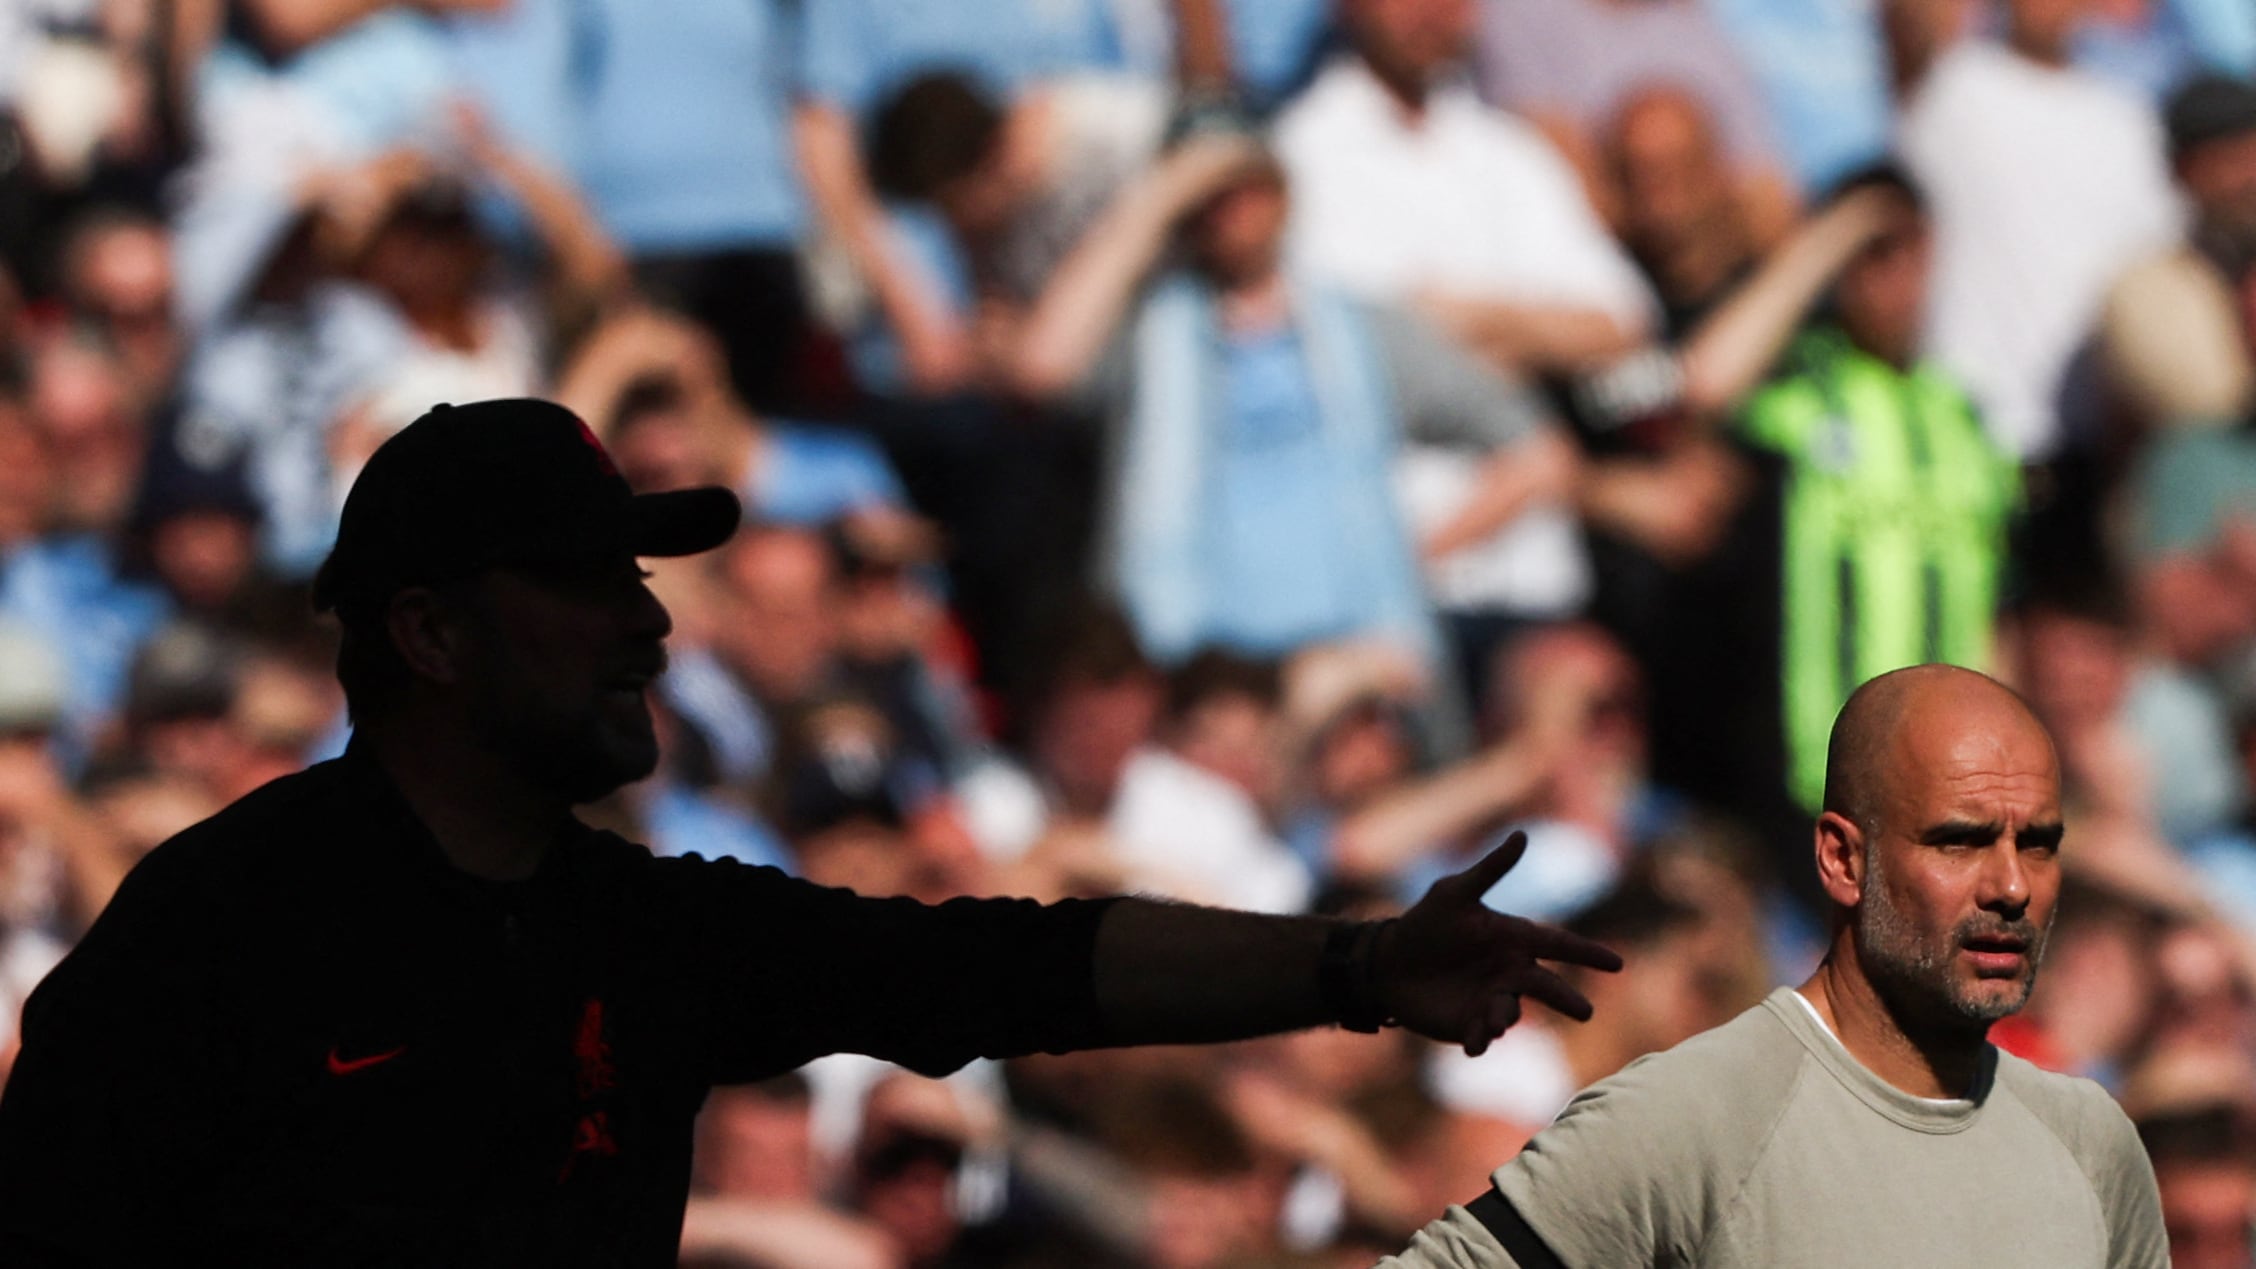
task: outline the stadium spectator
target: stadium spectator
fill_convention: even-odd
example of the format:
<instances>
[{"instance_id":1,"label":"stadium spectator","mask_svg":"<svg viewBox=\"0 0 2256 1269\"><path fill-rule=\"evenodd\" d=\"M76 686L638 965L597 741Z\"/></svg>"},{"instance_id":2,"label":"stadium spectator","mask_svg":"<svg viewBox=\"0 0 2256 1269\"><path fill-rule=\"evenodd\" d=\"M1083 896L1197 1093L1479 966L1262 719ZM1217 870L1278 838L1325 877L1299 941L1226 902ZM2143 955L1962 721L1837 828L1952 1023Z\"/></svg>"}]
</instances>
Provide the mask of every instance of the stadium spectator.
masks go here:
<instances>
[{"instance_id":1,"label":"stadium spectator","mask_svg":"<svg viewBox=\"0 0 2256 1269\"><path fill-rule=\"evenodd\" d=\"M183 353L180 334L173 322L172 248L162 220L130 209L114 208L91 211L65 228L59 286L70 319L94 327L116 351L126 371L132 399L147 408L171 393Z\"/></svg>"},{"instance_id":2,"label":"stadium spectator","mask_svg":"<svg viewBox=\"0 0 2256 1269\"><path fill-rule=\"evenodd\" d=\"M805 1076L792 1072L757 1084L716 1089L700 1111L692 1190L684 1222L682 1264L692 1266L725 1266L750 1262L781 1269L894 1269L901 1263L894 1241L866 1221L832 1209L824 1200L824 1170L818 1163L813 1140L811 1093Z\"/></svg>"},{"instance_id":3,"label":"stadium spectator","mask_svg":"<svg viewBox=\"0 0 2256 1269\"><path fill-rule=\"evenodd\" d=\"M968 69L982 87L1006 103L1042 81L1081 72L1157 73L1165 66L1165 51L1120 24L1114 10L1096 0L1067 0L1063 4L958 0L943 5L906 7L869 0L819 5L807 14L801 96L794 123L803 180L829 231L861 277L900 348L903 390L917 395L942 395L964 387L976 378L977 358L973 339L931 277L920 270L897 236L878 199L861 133L882 101L923 72L937 68Z\"/></svg>"},{"instance_id":4,"label":"stadium spectator","mask_svg":"<svg viewBox=\"0 0 2256 1269\"><path fill-rule=\"evenodd\" d=\"M1681 340L1752 272L1762 246L1744 206L1735 199L1711 112L1696 97L1679 88L1645 87L1623 96L1593 141L1610 183L1621 190L1620 238L1661 305L1660 336L1671 344Z\"/></svg>"},{"instance_id":5,"label":"stadium spectator","mask_svg":"<svg viewBox=\"0 0 2256 1269\"><path fill-rule=\"evenodd\" d=\"M1469 758L1376 795L1342 819L1331 843L1331 866L1341 878L1366 884L1392 884L1398 896L1413 896L1450 869L1450 861L1473 855L1509 823L1541 846L1529 871L1507 882L1512 901L1564 918L1602 895L1640 844L1634 822L1645 794L1643 727L1636 668L1605 632L1582 622L1530 631L1498 651L1501 663L1483 718L1487 744Z\"/></svg>"},{"instance_id":6,"label":"stadium spectator","mask_svg":"<svg viewBox=\"0 0 2256 1269\"><path fill-rule=\"evenodd\" d=\"M794 407L820 389L806 365L817 330L798 249L814 228L795 159L792 114L802 55L796 6L779 0L602 0L517 0L504 12L455 25L451 47L467 91L476 94L512 145L573 178L603 226L631 262L635 284L645 297L691 316L717 339L736 391L761 410Z\"/></svg>"},{"instance_id":7,"label":"stadium spectator","mask_svg":"<svg viewBox=\"0 0 2256 1269\"><path fill-rule=\"evenodd\" d=\"M1716 0L1705 6L1722 29L1760 89L1785 160L1804 194L1830 189L1845 175L1880 158L1889 148L1893 114L1879 6L1870 4L1807 4L1794 0Z\"/></svg>"},{"instance_id":8,"label":"stadium spectator","mask_svg":"<svg viewBox=\"0 0 2256 1269\"><path fill-rule=\"evenodd\" d=\"M881 451L842 428L813 426L764 417L738 394L725 376L719 342L686 317L636 306L607 319L585 338L559 376L557 399L579 412L613 451L629 481L639 489L655 491L718 483L737 492L750 520L815 527L861 512L907 512L907 497Z\"/></svg>"},{"instance_id":9,"label":"stadium spectator","mask_svg":"<svg viewBox=\"0 0 2256 1269\"><path fill-rule=\"evenodd\" d=\"M2103 580L2075 592L2037 590L2015 605L2012 619L2018 681L2060 748L2068 797L2092 820L2112 820L2133 831L2157 831L2176 843L2189 843L2237 817L2247 797L2223 706L2192 673L2148 652L2149 639Z\"/></svg>"},{"instance_id":10,"label":"stadium spectator","mask_svg":"<svg viewBox=\"0 0 2256 1269\"><path fill-rule=\"evenodd\" d=\"M1724 162L1728 192L1759 243L1775 242L1794 220L1796 198L1773 127L1753 79L1715 17L1697 0L1494 0L1483 5L1476 66L1485 98L1534 122L1582 174L1593 203L1611 224L1622 225L1635 203L1630 191L1615 181L1603 158L1602 137L1610 121L1641 93L1664 90L1682 93L1712 119Z\"/></svg>"},{"instance_id":11,"label":"stadium spectator","mask_svg":"<svg viewBox=\"0 0 2256 1269\"><path fill-rule=\"evenodd\" d=\"M1354 0L1341 8L1352 51L1335 58L1277 122L1277 148L1297 192L1290 253L1298 269L1366 297L1410 307L1501 368L1526 376L1594 370L1640 345L1656 314L1641 279L1590 206L1573 169L1532 125L1482 104L1461 78L1474 41L1475 9L1461 0ZM1455 445L1410 444L1397 475L1410 522L1430 548L1427 583L1456 635L1461 666L1476 681L1489 650L1518 623L1578 615L1591 598L1591 566L1566 496L1538 499L1508 526L1473 535L1440 531L1480 503L1479 457Z\"/></svg>"},{"instance_id":12,"label":"stadium spectator","mask_svg":"<svg viewBox=\"0 0 2256 1269\"><path fill-rule=\"evenodd\" d=\"M1362 636L1391 640L1430 659L1440 651L1412 554L1439 556L1566 492L1572 453L1531 400L1410 318L1360 305L1330 286L1293 281L1281 260L1287 201L1284 172L1244 140L1213 136L1190 142L1120 198L1055 277L1029 321L1013 378L1030 397L1084 396L1104 416L1117 458L1107 482L1109 556L1102 564L1153 656L1175 662L1207 642L1272 656L1318 641ZM1399 434L1458 447L1475 476L1465 503L1413 545L1389 482ZM1177 232L1187 234L1191 267L1167 272L1138 297Z\"/></svg>"},{"instance_id":13,"label":"stadium spectator","mask_svg":"<svg viewBox=\"0 0 2256 1269\"><path fill-rule=\"evenodd\" d=\"M2123 269L2173 241L2182 229L2167 174L2161 124L2151 106L2069 64L2071 36L2083 5L2037 0L2005 0L2002 42L1965 33L1974 6L1963 0L1890 0L1886 7L1893 78L1904 104L1896 144L1931 203L1935 220L1935 279L1925 346L1972 391L1995 442L2018 460L2043 460L2090 444L2074 415L2091 403L2067 400L2069 363L2090 332L2105 292Z\"/></svg>"},{"instance_id":14,"label":"stadium spectator","mask_svg":"<svg viewBox=\"0 0 2256 1269\"><path fill-rule=\"evenodd\" d=\"M1246 783L1262 777L1246 765L1268 760L1257 748L1278 699L1274 668L1210 651L1192 657L1172 675L1155 743L1136 752L1124 766L1106 824L1116 858L1136 890L1260 911L1306 911L1313 894L1313 880L1305 865L1274 836L1268 820L1271 805ZM1253 733L1235 744L1225 734L1232 729Z\"/></svg>"},{"instance_id":15,"label":"stadium spectator","mask_svg":"<svg viewBox=\"0 0 2256 1269\"><path fill-rule=\"evenodd\" d=\"M1807 881L1796 834L1786 828L1798 814L1769 799L1784 794L1803 812L1820 804L1827 733L1855 685L1898 666L1932 659L1975 666L1989 663L2009 524L2018 496L2018 470L1985 432L1963 388L1920 354L1933 244L1926 207L1902 174L1883 169L1851 183L1875 195L1881 211L1817 251L1834 253L1816 275L1831 279L1832 313L1799 333L1770 381L1747 399L1735 429L1738 439L1776 467L1782 482L1770 523L1754 525L1777 582L1741 592L1741 603L1756 604L1769 629L1754 633L1765 653L1741 663L1767 681L1737 681L1725 708L1746 711L1737 730L1751 751L1711 756L1708 786L1745 799L1733 808L1775 849L1781 881ZM1785 782L1766 796L1745 776L1775 761L1755 754L1784 754Z\"/></svg>"},{"instance_id":16,"label":"stadium spectator","mask_svg":"<svg viewBox=\"0 0 2256 1269\"><path fill-rule=\"evenodd\" d=\"M2235 1269L2256 1257L2256 1161L2256 1123L2243 1091L2256 1072L2227 1060L2224 1078L2241 1081L2239 1089L2217 1089L2211 1102L2160 1108L2139 1118L2140 1138L2154 1163L2172 1269Z\"/></svg>"}]
</instances>

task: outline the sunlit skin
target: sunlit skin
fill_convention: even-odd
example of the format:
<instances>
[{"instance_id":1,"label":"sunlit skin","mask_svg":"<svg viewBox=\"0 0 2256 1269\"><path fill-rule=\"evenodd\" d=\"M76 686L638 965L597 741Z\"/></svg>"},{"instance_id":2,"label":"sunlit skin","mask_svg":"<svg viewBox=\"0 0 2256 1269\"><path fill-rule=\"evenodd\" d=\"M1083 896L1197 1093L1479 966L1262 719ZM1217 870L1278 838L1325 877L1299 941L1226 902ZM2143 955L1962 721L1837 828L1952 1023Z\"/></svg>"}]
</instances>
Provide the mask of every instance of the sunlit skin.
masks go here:
<instances>
[{"instance_id":1,"label":"sunlit skin","mask_svg":"<svg viewBox=\"0 0 2256 1269\"><path fill-rule=\"evenodd\" d=\"M1834 301L1842 327L1858 348L1899 368L1909 368L1916 359L1924 326L1933 252L1932 236L1925 217L1905 200L1892 210L1886 231L1861 251L1844 271L1835 287Z\"/></svg>"},{"instance_id":2,"label":"sunlit skin","mask_svg":"<svg viewBox=\"0 0 2256 1269\"><path fill-rule=\"evenodd\" d=\"M1964 1097L1979 1068L1990 1024L2021 1009L2032 989L2059 892L2062 827L2059 761L2043 728L2016 696L1987 677L1954 667L1922 666L1881 677L1858 691L1837 730L1827 810L1816 821L1815 846L1821 885L1835 909L1827 958L1801 990L1852 1054L1890 1084L1920 1097Z\"/></svg>"}]
</instances>

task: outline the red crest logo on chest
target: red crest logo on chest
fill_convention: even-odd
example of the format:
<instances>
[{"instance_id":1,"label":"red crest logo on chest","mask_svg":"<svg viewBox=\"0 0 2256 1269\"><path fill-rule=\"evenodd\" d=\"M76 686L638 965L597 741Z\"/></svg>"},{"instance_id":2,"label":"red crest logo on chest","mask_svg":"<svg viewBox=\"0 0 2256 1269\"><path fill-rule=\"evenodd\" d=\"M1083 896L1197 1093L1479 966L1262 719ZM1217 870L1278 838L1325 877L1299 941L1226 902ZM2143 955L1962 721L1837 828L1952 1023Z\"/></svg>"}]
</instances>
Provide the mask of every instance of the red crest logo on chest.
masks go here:
<instances>
[{"instance_id":1,"label":"red crest logo on chest","mask_svg":"<svg viewBox=\"0 0 2256 1269\"><path fill-rule=\"evenodd\" d=\"M610 1157L619 1154L607 1111L589 1104L617 1086L617 1073L605 1031L604 1003L592 996L585 1001L571 1041L574 1093L581 1107L567 1155L557 1179L560 1184L568 1180L583 1157Z\"/></svg>"}]
</instances>

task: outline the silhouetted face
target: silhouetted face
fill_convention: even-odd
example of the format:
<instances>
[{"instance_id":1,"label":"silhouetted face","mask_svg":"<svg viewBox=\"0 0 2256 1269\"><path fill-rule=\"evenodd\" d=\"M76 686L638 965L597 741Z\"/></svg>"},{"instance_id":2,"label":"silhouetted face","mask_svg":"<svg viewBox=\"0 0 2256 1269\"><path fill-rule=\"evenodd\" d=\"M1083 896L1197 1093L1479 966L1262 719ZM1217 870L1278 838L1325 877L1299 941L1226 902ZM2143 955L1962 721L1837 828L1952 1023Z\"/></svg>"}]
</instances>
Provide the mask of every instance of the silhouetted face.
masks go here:
<instances>
[{"instance_id":1,"label":"silhouetted face","mask_svg":"<svg viewBox=\"0 0 2256 1269\"><path fill-rule=\"evenodd\" d=\"M1986 1025L2020 1010L2033 985L2061 883L2057 855L2062 833L2058 765L2051 744L2035 721L1993 688L1944 697L1949 688L1911 706L1883 752L1886 765L1864 850L1868 870L1854 917L1859 961L1883 999L1906 1024L1951 1026Z\"/></svg>"},{"instance_id":2,"label":"silhouetted face","mask_svg":"<svg viewBox=\"0 0 2256 1269\"><path fill-rule=\"evenodd\" d=\"M1457 67L1468 56L1476 30L1477 10L1471 0L1346 0L1342 14L1358 48L1384 79L1431 84Z\"/></svg>"},{"instance_id":3,"label":"silhouetted face","mask_svg":"<svg viewBox=\"0 0 2256 1269\"><path fill-rule=\"evenodd\" d=\"M1889 229L1860 253L1842 274L1834 293L1842 324L1857 346L1898 366L1908 365L1915 357L1924 321L1932 251L1931 238L1926 218L1907 204L1895 211Z\"/></svg>"},{"instance_id":4,"label":"silhouetted face","mask_svg":"<svg viewBox=\"0 0 2256 1269\"><path fill-rule=\"evenodd\" d=\"M465 681L472 725L483 743L516 766L520 774L575 805L594 800L655 771L659 753L646 690L665 665L664 641L672 622L630 557L611 561L566 569L496 570L480 578L466 607L471 643Z\"/></svg>"}]
</instances>

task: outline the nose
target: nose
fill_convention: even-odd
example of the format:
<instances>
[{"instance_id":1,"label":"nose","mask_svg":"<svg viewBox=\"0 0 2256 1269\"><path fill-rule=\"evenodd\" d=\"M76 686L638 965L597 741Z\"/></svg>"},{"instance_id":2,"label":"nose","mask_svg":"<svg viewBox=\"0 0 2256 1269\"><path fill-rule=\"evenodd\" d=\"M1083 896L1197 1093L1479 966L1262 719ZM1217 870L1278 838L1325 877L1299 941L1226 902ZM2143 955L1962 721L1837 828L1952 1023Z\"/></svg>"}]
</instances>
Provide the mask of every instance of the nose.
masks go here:
<instances>
[{"instance_id":1,"label":"nose","mask_svg":"<svg viewBox=\"0 0 2256 1269\"><path fill-rule=\"evenodd\" d=\"M2010 920L2019 919L2030 900L2030 884L2026 866L2015 842L2008 836L1995 843L1986 853L1979 880L1978 904L1985 910L1996 912Z\"/></svg>"},{"instance_id":2,"label":"nose","mask_svg":"<svg viewBox=\"0 0 2256 1269\"><path fill-rule=\"evenodd\" d=\"M670 613L645 582L637 580L630 615L630 628L634 635L655 641L662 640L670 634L673 628Z\"/></svg>"}]
</instances>

